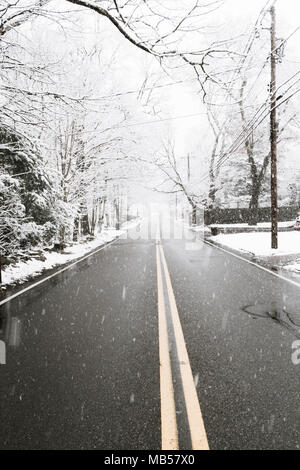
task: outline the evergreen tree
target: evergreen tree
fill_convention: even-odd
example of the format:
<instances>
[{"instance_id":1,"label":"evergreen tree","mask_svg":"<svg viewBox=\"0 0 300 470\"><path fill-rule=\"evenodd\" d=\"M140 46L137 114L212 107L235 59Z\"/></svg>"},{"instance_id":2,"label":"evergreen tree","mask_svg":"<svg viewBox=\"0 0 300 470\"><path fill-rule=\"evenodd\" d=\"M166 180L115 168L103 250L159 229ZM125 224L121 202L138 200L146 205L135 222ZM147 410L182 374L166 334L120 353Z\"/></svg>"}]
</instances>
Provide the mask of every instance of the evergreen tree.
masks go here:
<instances>
[{"instance_id":1,"label":"evergreen tree","mask_svg":"<svg viewBox=\"0 0 300 470\"><path fill-rule=\"evenodd\" d=\"M24 248L49 243L54 235L56 229L51 207L51 183L47 175L38 151L27 138L7 128L1 127L0 132L0 235L1 251L10 255L13 249Z\"/></svg>"}]
</instances>

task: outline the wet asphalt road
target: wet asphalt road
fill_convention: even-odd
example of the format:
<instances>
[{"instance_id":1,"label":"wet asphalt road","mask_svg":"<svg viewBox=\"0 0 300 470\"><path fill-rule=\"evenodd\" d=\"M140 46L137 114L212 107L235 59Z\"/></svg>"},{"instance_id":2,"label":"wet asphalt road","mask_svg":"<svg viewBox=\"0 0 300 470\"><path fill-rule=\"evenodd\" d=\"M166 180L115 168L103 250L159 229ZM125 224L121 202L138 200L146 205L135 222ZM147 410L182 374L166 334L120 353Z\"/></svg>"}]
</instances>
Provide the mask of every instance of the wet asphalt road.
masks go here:
<instances>
[{"instance_id":1,"label":"wet asphalt road","mask_svg":"<svg viewBox=\"0 0 300 470\"><path fill-rule=\"evenodd\" d=\"M161 449L157 291L155 237L148 240L121 239L103 250L43 284L0 307L0 338L7 342L7 365L0 365L0 449ZM163 243L193 373L209 443L211 449L296 449L300 447L300 367L292 364L292 343L299 338L300 324L299 288L228 254L200 242L188 243L182 240L164 239Z\"/></svg>"}]
</instances>

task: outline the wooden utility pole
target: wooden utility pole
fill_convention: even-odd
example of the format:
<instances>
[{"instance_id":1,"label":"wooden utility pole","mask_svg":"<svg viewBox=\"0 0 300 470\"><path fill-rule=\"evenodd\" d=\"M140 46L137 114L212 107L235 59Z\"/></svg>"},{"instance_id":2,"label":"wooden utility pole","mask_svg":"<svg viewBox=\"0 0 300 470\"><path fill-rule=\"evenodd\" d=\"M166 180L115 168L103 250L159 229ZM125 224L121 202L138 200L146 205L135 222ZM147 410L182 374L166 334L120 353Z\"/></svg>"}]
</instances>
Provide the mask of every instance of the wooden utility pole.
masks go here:
<instances>
[{"instance_id":1,"label":"wooden utility pole","mask_svg":"<svg viewBox=\"0 0 300 470\"><path fill-rule=\"evenodd\" d=\"M271 106L270 119L270 133L271 155L271 221L272 243L272 249L278 249L278 192L277 169L277 121L276 102L277 98L276 93L276 52L277 54L276 45L276 12L274 4L270 9L271 17L271 71L270 94L270 102Z\"/></svg>"}]
</instances>

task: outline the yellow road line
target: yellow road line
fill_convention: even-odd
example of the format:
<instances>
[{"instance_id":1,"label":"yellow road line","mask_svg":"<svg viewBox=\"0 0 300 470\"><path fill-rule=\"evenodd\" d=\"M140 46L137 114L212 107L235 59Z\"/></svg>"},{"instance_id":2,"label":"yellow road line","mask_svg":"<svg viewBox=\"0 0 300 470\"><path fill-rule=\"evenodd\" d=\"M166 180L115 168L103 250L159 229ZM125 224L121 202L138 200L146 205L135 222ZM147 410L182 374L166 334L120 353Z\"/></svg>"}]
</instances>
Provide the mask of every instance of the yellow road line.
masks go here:
<instances>
[{"instance_id":1,"label":"yellow road line","mask_svg":"<svg viewBox=\"0 0 300 470\"><path fill-rule=\"evenodd\" d=\"M175 338L180 366L180 370L182 381L185 401L189 425L193 450L209 450L209 446L203 420L192 372L183 333L177 308L176 302L166 261L162 245L160 245L160 253L165 275L168 293L169 297L171 314L175 333Z\"/></svg>"},{"instance_id":2,"label":"yellow road line","mask_svg":"<svg viewBox=\"0 0 300 470\"><path fill-rule=\"evenodd\" d=\"M159 330L159 346L160 368L160 386L161 408L161 428L162 450L178 450L178 438L176 418L176 413L174 397L174 391L173 387L169 348L167 325L163 288L161 264L158 244L156 248L157 274L158 294L158 308Z\"/></svg>"}]
</instances>

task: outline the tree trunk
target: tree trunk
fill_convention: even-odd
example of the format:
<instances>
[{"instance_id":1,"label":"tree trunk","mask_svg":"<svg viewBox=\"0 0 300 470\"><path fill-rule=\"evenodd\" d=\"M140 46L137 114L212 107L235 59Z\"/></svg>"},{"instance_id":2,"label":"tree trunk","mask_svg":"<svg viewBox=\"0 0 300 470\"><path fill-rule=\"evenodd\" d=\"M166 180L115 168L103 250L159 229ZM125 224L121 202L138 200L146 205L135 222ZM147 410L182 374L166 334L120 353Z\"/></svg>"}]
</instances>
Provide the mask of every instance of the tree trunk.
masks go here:
<instances>
[{"instance_id":1,"label":"tree trunk","mask_svg":"<svg viewBox=\"0 0 300 470\"><path fill-rule=\"evenodd\" d=\"M191 217L192 225L197 225L197 207L194 203L190 203L192 208L192 212Z\"/></svg>"},{"instance_id":2,"label":"tree trunk","mask_svg":"<svg viewBox=\"0 0 300 470\"><path fill-rule=\"evenodd\" d=\"M99 200L97 199L93 201L93 206L91 218L90 223L90 233L92 236L96 236L96 230L98 226L99 212Z\"/></svg>"},{"instance_id":3,"label":"tree trunk","mask_svg":"<svg viewBox=\"0 0 300 470\"><path fill-rule=\"evenodd\" d=\"M250 212L248 225L257 225L259 221L258 218L259 201L260 187L259 185L254 185L252 188L251 200L249 206Z\"/></svg>"},{"instance_id":4,"label":"tree trunk","mask_svg":"<svg viewBox=\"0 0 300 470\"><path fill-rule=\"evenodd\" d=\"M105 217L106 203L106 197L102 198L102 201L99 202L99 212L98 229L100 233L101 233L103 226Z\"/></svg>"},{"instance_id":5,"label":"tree trunk","mask_svg":"<svg viewBox=\"0 0 300 470\"><path fill-rule=\"evenodd\" d=\"M85 235L90 235L90 229L88 217L88 214L83 214L82 217L81 222L82 234Z\"/></svg>"},{"instance_id":6,"label":"tree trunk","mask_svg":"<svg viewBox=\"0 0 300 470\"><path fill-rule=\"evenodd\" d=\"M116 230L119 230L120 228L120 210L119 201L117 200L115 200L114 203L115 208L116 222L115 226Z\"/></svg>"},{"instance_id":7,"label":"tree trunk","mask_svg":"<svg viewBox=\"0 0 300 470\"><path fill-rule=\"evenodd\" d=\"M66 228L63 224L60 228L59 233L59 242L54 244L54 249L58 251L63 252L66 246L65 244L66 232Z\"/></svg>"}]
</instances>

